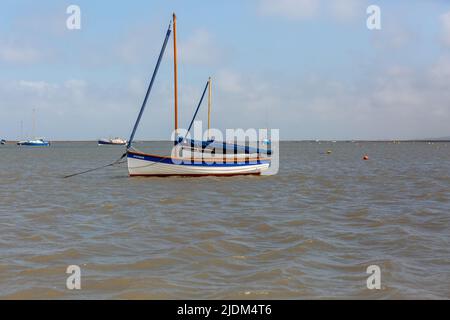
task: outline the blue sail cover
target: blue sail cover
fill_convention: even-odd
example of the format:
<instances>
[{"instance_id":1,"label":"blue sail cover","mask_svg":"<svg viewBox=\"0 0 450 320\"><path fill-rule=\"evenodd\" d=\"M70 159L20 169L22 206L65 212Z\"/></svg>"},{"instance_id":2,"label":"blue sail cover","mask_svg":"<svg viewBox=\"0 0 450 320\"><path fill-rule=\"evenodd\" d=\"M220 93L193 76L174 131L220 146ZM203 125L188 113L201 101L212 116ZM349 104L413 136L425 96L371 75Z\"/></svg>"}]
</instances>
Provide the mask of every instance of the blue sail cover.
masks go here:
<instances>
[{"instance_id":1,"label":"blue sail cover","mask_svg":"<svg viewBox=\"0 0 450 320\"><path fill-rule=\"evenodd\" d=\"M254 148L254 147L238 145L239 144L234 144L218 141L213 140L201 141L185 138L179 137L178 139L178 143L182 143L182 145L198 148L204 149L208 148L209 149L216 149L223 150L223 154L225 151L229 151L233 150L234 153L246 153L244 154L258 153L258 154L262 153L270 155L272 150L268 149Z\"/></svg>"}]
</instances>

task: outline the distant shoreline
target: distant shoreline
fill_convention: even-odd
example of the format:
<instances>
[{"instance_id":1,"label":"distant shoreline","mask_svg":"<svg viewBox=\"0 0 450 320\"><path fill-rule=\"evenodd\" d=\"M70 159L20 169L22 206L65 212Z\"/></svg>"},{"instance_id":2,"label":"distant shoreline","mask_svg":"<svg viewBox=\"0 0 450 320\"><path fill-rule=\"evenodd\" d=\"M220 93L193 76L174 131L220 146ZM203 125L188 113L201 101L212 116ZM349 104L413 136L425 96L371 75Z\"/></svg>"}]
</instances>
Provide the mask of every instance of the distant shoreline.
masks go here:
<instances>
[{"instance_id":1,"label":"distant shoreline","mask_svg":"<svg viewBox=\"0 0 450 320\"><path fill-rule=\"evenodd\" d=\"M368 142L377 143L406 143L410 142L427 143L431 142L433 143L446 142L450 142L450 139L419 139L407 140L409 139L403 140L398 139L386 140L356 140L358 139L350 140L314 140L308 139L306 140L280 140L280 142L317 142L315 143L324 142L335 143L339 142L354 143ZM99 140L50 140L51 142L56 143L97 143ZM136 143L162 142L172 142L169 140L139 140L134 142ZM6 140L6 144L16 144L19 140Z\"/></svg>"}]
</instances>

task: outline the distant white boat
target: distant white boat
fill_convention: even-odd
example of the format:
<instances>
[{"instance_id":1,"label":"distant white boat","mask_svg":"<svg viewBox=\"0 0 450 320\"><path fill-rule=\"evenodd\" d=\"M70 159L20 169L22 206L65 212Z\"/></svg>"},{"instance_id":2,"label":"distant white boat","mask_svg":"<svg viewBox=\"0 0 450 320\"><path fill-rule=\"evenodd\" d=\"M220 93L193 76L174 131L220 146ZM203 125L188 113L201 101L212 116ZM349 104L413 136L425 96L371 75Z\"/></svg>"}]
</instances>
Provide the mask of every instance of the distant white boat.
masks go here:
<instances>
[{"instance_id":1,"label":"distant white boat","mask_svg":"<svg viewBox=\"0 0 450 320\"><path fill-rule=\"evenodd\" d=\"M0 143L1 145L5 145L6 144L6 140L2 139L1 138Z\"/></svg>"},{"instance_id":2,"label":"distant white boat","mask_svg":"<svg viewBox=\"0 0 450 320\"><path fill-rule=\"evenodd\" d=\"M115 138L113 139L102 139L98 140L98 145L126 145L127 143L127 141L123 139L119 138Z\"/></svg>"},{"instance_id":3,"label":"distant white boat","mask_svg":"<svg viewBox=\"0 0 450 320\"><path fill-rule=\"evenodd\" d=\"M22 146L50 146L50 142L40 138L40 139L31 140L19 141L17 144L17 145Z\"/></svg>"}]
</instances>

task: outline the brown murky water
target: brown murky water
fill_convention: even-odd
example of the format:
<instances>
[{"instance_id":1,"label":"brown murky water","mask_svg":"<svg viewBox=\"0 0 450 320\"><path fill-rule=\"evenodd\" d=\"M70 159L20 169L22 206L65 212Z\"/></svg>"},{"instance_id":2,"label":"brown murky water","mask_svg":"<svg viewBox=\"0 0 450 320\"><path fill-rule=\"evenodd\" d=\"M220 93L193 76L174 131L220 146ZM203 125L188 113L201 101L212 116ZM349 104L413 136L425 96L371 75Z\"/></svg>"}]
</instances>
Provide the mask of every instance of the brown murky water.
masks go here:
<instances>
[{"instance_id":1,"label":"brown murky water","mask_svg":"<svg viewBox=\"0 0 450 320\"><path fill-rule=\"evenodd\" d=\"M126 168L118 167L64 180L62 175L97 166L115 159L124 151L122 147L99 147L92 143L56 143L52 147L39 149L2 146L0 152L0 298L124 298L128 299L153 298L280 298L295 299L318 298L450 298L450 143L337 143L287 142L281 144L281 167L279 175L266 177L194 178L128 178ZM66 290L66 267L73 264L81 266L81 291ZM382 290L368 290L366 268L373 264L380 265ZM365 152L371 157L369 161L360 160ZM152 143L152 148L164 148L160 143Z\"/></svg>"}]
</instances>

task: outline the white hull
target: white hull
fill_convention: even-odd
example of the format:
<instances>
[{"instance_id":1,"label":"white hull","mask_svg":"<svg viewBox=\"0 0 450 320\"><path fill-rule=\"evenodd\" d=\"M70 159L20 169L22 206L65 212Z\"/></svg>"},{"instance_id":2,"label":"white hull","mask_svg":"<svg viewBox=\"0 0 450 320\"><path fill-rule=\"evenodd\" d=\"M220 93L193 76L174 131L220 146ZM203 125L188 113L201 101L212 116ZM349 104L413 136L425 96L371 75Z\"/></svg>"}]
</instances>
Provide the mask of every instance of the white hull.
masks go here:
<instances>
[{"instance_id":1,"label":"white hull","mask_svg":"<svg viewBox=\"0 0 450 320\"><path fill-rule=\"evenodd\" d=\"M114 139L102 139L98 140L98 144L99 146L104 145L124 145L128 142L127 141L122 139L116 138Z\"/></svg>"},{"instance_id":2,"label":"white hull","mask_svg":"<svg viewBox=\"0 0 450 320\"><path fill-rule=\"evenodd\" d=\"M214 156L209 152L207 151L203 152L199 149L195 149L195 151L188 150L183 148L181 151L181 154L183 158L188 158L188 159L192 157L198 158L205 157L209 158ZM244 159L249 157L252 158L257 158L259 154L246 154L242 153L240 154L226 153L224 154L216 154L215 156L220 158L231 159L237 158L238 159Z\"/></svg>"},{"instance_id":3,"label":"white hull","mask_svg":"<svg viewBox=\"0 0 450 320\"><path fill-rule=\"evenodd\" d=\"M160 160L150 160L146 157L142 155L142 159L128 156L128 170L130 176L168 176L172 175L189 176L193 176L216 175L220 176L225 175L243 175L252 174L257 175L268 169L270 165L268 162L262 163L234 165L230 163L219 165L197 164L177 164L166 161L164 163ZM171 158L160 158L166 160Z\"/></svg>"}]
</instances>

